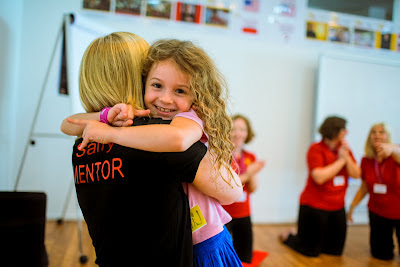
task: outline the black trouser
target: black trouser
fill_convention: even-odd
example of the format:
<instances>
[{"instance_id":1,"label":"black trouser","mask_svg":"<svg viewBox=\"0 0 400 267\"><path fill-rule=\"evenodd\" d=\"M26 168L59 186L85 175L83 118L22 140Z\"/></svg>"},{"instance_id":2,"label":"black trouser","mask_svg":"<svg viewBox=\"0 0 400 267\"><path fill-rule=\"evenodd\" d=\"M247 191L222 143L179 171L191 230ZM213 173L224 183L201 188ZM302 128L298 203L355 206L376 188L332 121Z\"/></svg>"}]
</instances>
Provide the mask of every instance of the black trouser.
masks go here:
<instances>
[{"instance_id":1,"label":"black trouser","mask_svg":"<svg viewBox=\"0 0 400 267\"><path fill-rule=\"evenodd\" d=\"M293 249L307 256L316 257L321 253L333 255L341 255L343 251L347 229L345 209L343 209L336 211L329 211L317 209L304 205L300 205L298 221L298 231L297 235L290 234L284 243Z\"/></svg>"},{"instance_id":2,"label":"black trouser","mask_svg":"<svg viewBox=\"0 0 400 267\"><path fill-rule=\"evenodd\" d=\"M370 227L370 248L372 256L376 258L384 260L388 260L393 259L394 254L393 253L394 248L393 231L397 232L396 233L397 239L398 244L400 241L400 220L394 220L385 218L378 215L370 211L369 213Z\"/></svg>"},{"instance_id":3,"label":"black trouser","mask_svg":"<svg viewBox=\"0 0 400 267\"><path fill-rule=\"evenodd\" d=\"M231 234L233 239L233 245L236 252L239 258L242 262L251 263L252 258L253 244L253 239L252 224L250 216L249 217L239 218L233 218L226 226L228 230Z\"/></svg>"}]
</instances>

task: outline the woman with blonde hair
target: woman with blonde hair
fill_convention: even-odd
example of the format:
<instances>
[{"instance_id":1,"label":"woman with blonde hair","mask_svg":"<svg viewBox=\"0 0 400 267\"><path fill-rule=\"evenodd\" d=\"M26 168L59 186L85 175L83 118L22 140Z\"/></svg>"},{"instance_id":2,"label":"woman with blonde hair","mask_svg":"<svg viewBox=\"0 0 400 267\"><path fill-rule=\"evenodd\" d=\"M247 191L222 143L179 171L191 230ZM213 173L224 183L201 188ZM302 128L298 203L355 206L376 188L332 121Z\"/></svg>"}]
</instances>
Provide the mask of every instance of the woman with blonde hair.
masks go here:
<instances>
[{"instance_id":1,"label":"woman with blonde hair","mask_svg":"<svg viewBox=\"0 0 400 267\"><path fill-rule=\"evenodd\" d=\"M390 131L385 123L380 122L373 125L370 130L365 145L365 154L361 162L362 183L351 204L347 217L351 223L353 220L353 213L355 208L368 193L369 197L368 205L369 213L370 237L370 248L372 256L379 259L388 260L392 259L394 246L393 233L395 231L398 243L400 240L400 146L392 144Z\"/></svg>"},{"instance_id":2,"label":"woman with blonde hair","mask_svg":"<svg viewBox=\"0 0 400 267\"><path fill-rule=\"evenodd\" d=\"M151 46L143 66L143 77L145 81L144 104L149 109L152 117L173 121L168 125L148 125L141 127L127 127L117 128L108 126L109 118L107 114L103 115L106 119L103 124L96 121L73 120L68 121L84 127L82 136L84 140L79 149L84 149L93 141L105 144L113 143L142 150L157 152L174 152L185 151L199 140L209 147L207 154L211 159L208 181L204 180L199 184L194 180L193 185L187 182L183 185L189 199L195 266L242 266L232 244L232 239L224 225L231 219L228 213L222 208L221 204L229 204L235 201L242 193L242 188L239 176L231 169L232 153L232 144L230 140L231 121L226 109L227 88L225 80L205 51L191 42L172 39L164 39L156 42ZM205 186L211 190L202 190Z\"/></svg>"},{"instance_id":3,"label":"woman with blonde hair","mask_svg":"<svg viewBox=\"0 0 400 267\"><path fill-rule=\"evenodd\" d=\"M73 152L73 163L75 183L79 203L88 226L89 233L93 241L99 266L157 266L166 265L187 267L193 265L193 253L191 224L200 222L198 233L209 227L217 233L221 229L210 220L205 224L201 224L200 217L193 218L192 214L199 214L200 208L189 214L189 204L182 183L194 188L202 198L211 200L198 203L198 207L205 203L217 208L219 202L228 203L235 201L242 191L239 179L223 160L230 160L221 149L214 154L206 153L206 146L197 140L185 145L185 151L180 153L156 153L125 147L123 141L110 143L103 139L97 141L108 144L86 143L90 135L90 126L105 126L115 134L113 130L138 129L158 129L157 124L169 124L161 118L173 118L182 108L190 107L194 98L188 91L189 85L185 79L181 80L171 88L168 78L181 78L187 75L168 60L163 60L152 65L149 75L153 80L148 83L151 93L144 99L154 118L144 117L132 118L140 112L148 114L148 111L140 111L143 101L141 71L147 51L144 40L134 34L126 33L114 33L97 39L87 48L81 65L80 76L80 94L85 110L92 113L78 114L70 117L93 119L84 121L67 118L63 123L61 128L66 134L84 136L76 141ZM202 122L195 119L175 118L175 124L165 127L178 128L184 124L188 125L189 131L198 131L194 135L202 136ZM215 113L222 122L225 113L223 103L218 99L213 101L221 105ZM230 218L224 215L220 208L217 218L224 222ZM134 127L109 127L109 123L128 126L133 123ZM210 136L216 135L222 138L223 132L214 133L211 129ZM171 136L165 128L159 135ZM150 136L149 147L156 141ZM222 241L230 243L222 233ZM203 214L206 218L207 209L203 209ZM229 117L224 123L229 127ZM216 124L208 123L212 128ZM67 121L78 123L73 125Z\"/></svg>"}]
</instances>

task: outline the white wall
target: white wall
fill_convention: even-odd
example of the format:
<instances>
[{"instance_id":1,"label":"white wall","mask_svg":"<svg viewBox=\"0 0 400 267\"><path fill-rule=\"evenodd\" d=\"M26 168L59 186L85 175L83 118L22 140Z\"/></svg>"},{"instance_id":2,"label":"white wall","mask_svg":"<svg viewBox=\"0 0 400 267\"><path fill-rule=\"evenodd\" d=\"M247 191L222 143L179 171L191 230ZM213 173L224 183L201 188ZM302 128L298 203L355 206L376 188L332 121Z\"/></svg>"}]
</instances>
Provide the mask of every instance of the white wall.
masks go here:
<instances>
[{"instance_id":1,"label":"white wall","mask_svg":"<svg viewBox=\"0 0 400 267\"><path fill-rule=\"evenodd\" d=\"M17 103L16 93L18 85L18 79L17 75L19 67L19 52L21 45L22 13L23 9L23 0L15 0L10 5L10 1L0 1L0 33L1 37L0 48L0 97L1 101L0 110L0 120L3 125L0 129L0 188L8 189L11 188L11 168L8 167L12 162L14 152L12 144L15 136L16 124L14 112L10 112L10 110L16 110L15 103Z\"/></svg>"},{"instance_id":2,"label":"white wall","mask_svg":"<svg viewBox=\"0 0 400 267\"><path fill-rule=\"evenodd\" d=\"M290 45L259 40L249 41L242 38L233 38L225 36L206 43L200 43L214 59L228 80L232 97L231 109L233 113L239 112L249 116L255 128L256 138L248 147L260 157L267 160L267 167L260 173L260 188L253 196L253 218L255 222L279 223L284 222L295 222L297 217L298 199L306 178L305 152L314 136L314 107L318 73L319 56L326 53L344 55L356 53L360 56L366 55L368 51L355 51L339 45L322 45L313 42L302 45ZM20 0L4 6L9 10L14 10L15 15L11 16L1 7L0 22L6 21L7 27L0 26L0 34L13 32L8 40L5 55L11 55L4 62L0 60L0 71L5 79L1 86L2 125L12 125L10 133L1 126L0 161L0 174L7 179L0 179L0 190L12 190L15 178L28 136L39 95L49 63L51 54L64 13L79 11L81 0L60 0L24 1ZM56 218L60 215L72 177L72 171L70 157L72 140L60 138L58 128L61 121L70 111L71 104L69 98L57 94L57 80L53 77L49 82L35 129L37 145L30 147L20 184L20 190L44 190L48 195L48 218ZM153 27L159 27L158 32L147 32L133 23L129 25L130 31L138 33L148 40L166 31L162 23L154 23ZM372 53L377 57L400 57L392 53ZM74 217L75 213L73 209L68 209L67 217ZM40 133L50 134L57 137L46 137ZM208 32L201 32L200 38ZM55 67L51 72L58 73Z\"/></svg>"},{"instance_id":3,"label":"white wall","mask_svg":"<svg viewBox=\"0 0 400 267\"><path fill-rule=\"evenodd\" d=\"M0 33L1 37L0 62L0 104L1 108L0 147L0 190L13 190L17 173L28 138L39 97L50 60L51 53L55 44L57 33L60 29L63 14L80 10L81 0L18 0L12 1L0 0ZM23 170L19 191L45 191L48 197L47 210L47 217L54 218L60 217L68 188L63 181L59 181L53 174L63 171L57 163L62 159L65 165L64 170L70 166L70 155L65 155L65 149L61 154L56 147L61 147L65 140L61 138L61 143L51 146L52 139L42 138L36 138L37 146L31 146L27 156L27 166ZM70 111L70 104L68 98L57 96L57 87L47 90L41 113L46 114L39 119L35 131L40 133L42 128L46 133L59 133L59 123ZM75 217L74 205L68 205L72 208L68 213ZM48 84L55 85L57 81L54 77ZM32 158L34 163L39 161L42 165L32 164ZM43 148L41 145L43 140L46 144ZM43 152L44 147L50 148ZM51 71L57 71L56 67Z\"/></svg>"}]
</instances>

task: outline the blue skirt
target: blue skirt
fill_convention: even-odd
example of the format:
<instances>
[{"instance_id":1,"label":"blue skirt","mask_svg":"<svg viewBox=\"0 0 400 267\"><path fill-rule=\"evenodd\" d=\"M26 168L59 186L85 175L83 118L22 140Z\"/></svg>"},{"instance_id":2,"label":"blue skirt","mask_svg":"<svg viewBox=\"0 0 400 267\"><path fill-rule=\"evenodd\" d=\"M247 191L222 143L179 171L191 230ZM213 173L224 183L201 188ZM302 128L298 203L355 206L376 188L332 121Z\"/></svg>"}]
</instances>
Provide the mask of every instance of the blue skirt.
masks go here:
<instances>
[{"instance_id":1,"label":"blue skirt","mask_svg":"<svg viewBox=\"0 0 400 267\"><path fill-rule=\"evenodd\" d=\"M218 234L204 241L193 246L194 262L194 267L241 267L243 266L236 252L233 247L232 237L224 225L224 230Z\"/></svg>"}]
</instances>

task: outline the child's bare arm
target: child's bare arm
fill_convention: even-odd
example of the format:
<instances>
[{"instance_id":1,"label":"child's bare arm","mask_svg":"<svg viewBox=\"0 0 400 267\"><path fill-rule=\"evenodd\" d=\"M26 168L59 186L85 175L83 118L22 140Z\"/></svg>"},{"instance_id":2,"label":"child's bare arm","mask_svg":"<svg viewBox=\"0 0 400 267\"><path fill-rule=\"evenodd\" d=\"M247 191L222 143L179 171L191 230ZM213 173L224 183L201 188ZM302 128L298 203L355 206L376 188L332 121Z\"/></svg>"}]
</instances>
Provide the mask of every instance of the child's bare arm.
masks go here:
<instances>
[{"instance_id":1,"label":"child's bare arm","mask_svg":"<svg viewBox=\"0 0 400 267\"><path fill-rule=\"evenodd\" d=\"M232 168L227 169L227 167L223 166L218 170L213 167L212 155L208 151L201 162L197 171L195 179L192 184L200 191L205 194L214 198L219 201L222 205L226 205L231 204L237 200L242 194L243 190L242 184L239 177L236 173Z\"/></svg>"},{"instance_id":2,"label":"child's bare arm","mask_svg":"<svg viewBox=\"0 0 400 267\"><path fill-rule=\"evenodd\" d=\"M64 119L60 127L60 130L65 134L73 136L77 136L82 135L83 131L85 127L84 125L74 124L69 122L68 119L89 120L95 120L99 121L100 119L100 112L95 112L93 113L80 113L72 115Z\"/></svg>"},{"instance_id":3,"label":"child's bare arm","mask_svg":"<svg viewBox=\"0 0 400 267\"><path fill-rule=\"evenodd\" d=\"M187 150L187 149L201 138L203 132L199 124L190 119L181 117L176 117L169 125L163 124L156 124L131 127L105 127L101 125L83 120L79 120L69 119L69 122L82 126L83 128L87 127L83 136L84 140L81 149L89 142L114 143L124 146L154 152L179 152Z\"/></svg>"},{"instance_id":4,"label":"child's bare arm","mask_svg":"<svg viewBox=\"0 0 400 267\"><path fill-rule=\"evenodd\" d=\"M109 111L107 115L107 120L110 125L117 126L130 126L133 122L133 117L147 116L151 110L136 110L130 105L120 103L113 106ZM82 135L85 126L72 123L67 119L90 120L100 121L100 112L94 112L92 113L83 113L75 114L63 120L60 129L62 132L68 135L77 136Z\"/></svg>"}]
</instances>

